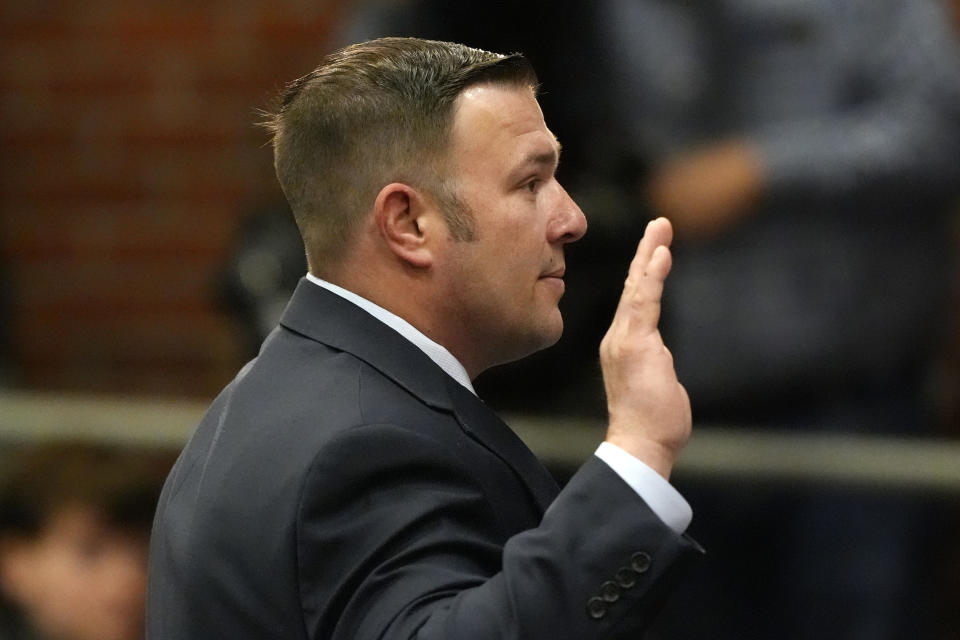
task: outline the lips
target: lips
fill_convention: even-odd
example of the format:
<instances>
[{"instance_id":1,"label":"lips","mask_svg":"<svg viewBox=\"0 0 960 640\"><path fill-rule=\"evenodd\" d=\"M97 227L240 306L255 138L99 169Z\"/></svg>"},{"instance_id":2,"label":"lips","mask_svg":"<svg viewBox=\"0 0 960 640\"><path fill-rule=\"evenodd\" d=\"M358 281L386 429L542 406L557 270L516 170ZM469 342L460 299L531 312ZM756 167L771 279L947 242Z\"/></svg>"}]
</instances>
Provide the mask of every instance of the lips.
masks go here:
<instances>
[{"instance_id":1,"label":"lips","mask_svg":"<svg viewBox=\"0 0 960 640\"><path fill-rule=\"evenodd\" d=\"M555 270L541 275L538 282L539 282L545 285L555 292L558 298L564 294L565 290L565 283L563 279L565 272L565 268L562 267Z\"/></svg>"}]
</instances>

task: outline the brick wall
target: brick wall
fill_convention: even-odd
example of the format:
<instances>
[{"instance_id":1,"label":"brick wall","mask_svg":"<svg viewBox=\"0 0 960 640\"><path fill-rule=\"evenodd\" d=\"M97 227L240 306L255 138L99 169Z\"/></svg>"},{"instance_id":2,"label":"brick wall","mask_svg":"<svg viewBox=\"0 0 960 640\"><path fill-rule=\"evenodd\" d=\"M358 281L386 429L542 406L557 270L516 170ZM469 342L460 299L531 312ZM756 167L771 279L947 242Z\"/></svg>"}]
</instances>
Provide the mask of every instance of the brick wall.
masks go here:
<instances>
[{"instance_id":1,"label":"brick wall","mask_svg":"<svg viewBox=\"0 0 960 640\"><path fill-rule=\"evenodd\" d=\"M213 0L209 1L153 0L132 3L119 0L3 0L0 4L0 261L9 313L3 330L13 347L14 383L27 387L65 390L210 395L232 376L244 356L235 325L213 306L213 281L224 260L243 211L254 203L281 197L273 175L266 134L253 126L256 108L267 106L284 82L310 70L322 57L342 0Z\"/></svg>"}]
</instances>

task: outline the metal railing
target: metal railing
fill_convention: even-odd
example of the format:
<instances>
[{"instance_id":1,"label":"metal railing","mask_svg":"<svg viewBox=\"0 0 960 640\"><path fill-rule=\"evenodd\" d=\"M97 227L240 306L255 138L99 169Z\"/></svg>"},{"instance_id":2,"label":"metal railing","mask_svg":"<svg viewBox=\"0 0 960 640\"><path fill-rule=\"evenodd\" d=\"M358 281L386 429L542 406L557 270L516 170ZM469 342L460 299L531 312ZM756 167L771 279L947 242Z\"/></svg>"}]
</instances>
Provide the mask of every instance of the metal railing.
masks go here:
<instances>
[{"instance_id":1,"label":"metal railing","mask_svg":"<svg viewBox=\"0 0 960 640\"><path fill-rule=\"evenodd\" d=\"M719 426L695 425L694 435L675 468L677 476L765 482L772 481L816 483L883 489L901 489L960 495L960 440L882 437L856 434L810 434L784 430L760 431ZM45 393L0 391L0 442L66 437L103 439L161 446L179 446L184 443L206 410L207 402L172 399L109 397ZM593 452L603 435L603 424L576 419L507 415L507 422L545 463L574 468Z\"/></svg>"}]
</instances>

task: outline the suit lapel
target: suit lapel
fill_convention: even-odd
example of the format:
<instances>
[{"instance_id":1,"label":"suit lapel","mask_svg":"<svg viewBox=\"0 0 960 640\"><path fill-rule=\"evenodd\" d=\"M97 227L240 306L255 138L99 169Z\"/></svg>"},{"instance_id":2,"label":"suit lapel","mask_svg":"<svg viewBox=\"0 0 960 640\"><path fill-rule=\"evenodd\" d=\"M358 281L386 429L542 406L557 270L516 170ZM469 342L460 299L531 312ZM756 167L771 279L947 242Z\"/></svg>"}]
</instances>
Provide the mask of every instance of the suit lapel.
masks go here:
<instances>
[{"instance_id":1,"label":"suit lapel","mask_svg":"<svg viewBox=\"0 0 960 640\"><path fill-rule=\"evenodd\" d=\"M552 476L519 437L481 400L451 378L448 385L457 418L464 430L505 462L515 473L527 489L533 502L542 514L556 497L559 491L558 485Z\"/></svg>"},{"instance_id":2,"label":"suit lapel","mask_svg":"<svg viewBox=\"0 0 960 640\"><path fill-rule=\"evenodd\" d=\"M549 473L520 439L502 420L478 398L449 376L423 352L398 333L349 301L302 278L298 285L279 323L286 328L345 352L349 352L367 363L433 408L453 413L466 433L503 460L514 472L527 489L533 502L541 512L545 511L558 492L558 487Z\"/></svg>"},{"instance_id":3,"label":"suit lapel","mask_svg":"<svg viewBox=\"0 0 960 640\"><path fill-rule=\"evenodd\" d=\"M341 351L351 353L370 365L433 408L453 410L445 382L448 377L427 355L397 332L354 304L304 278L299 283L280 321L282 326Z\"/></svg>"}]
</instances>

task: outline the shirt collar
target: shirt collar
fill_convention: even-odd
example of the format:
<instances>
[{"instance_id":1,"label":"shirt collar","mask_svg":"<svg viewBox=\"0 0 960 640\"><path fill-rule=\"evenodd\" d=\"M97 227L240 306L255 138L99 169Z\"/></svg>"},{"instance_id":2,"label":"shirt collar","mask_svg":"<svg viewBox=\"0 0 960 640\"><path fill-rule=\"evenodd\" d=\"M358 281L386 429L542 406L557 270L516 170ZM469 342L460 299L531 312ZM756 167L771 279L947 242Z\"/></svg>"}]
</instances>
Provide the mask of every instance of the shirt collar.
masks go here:
<instances>
[{"instance_id":1,"label":"shirt collar","mask_svg":"<svg viewBox=\"0 0 960 640\"><path fill-rule=\"evenodd\" d=\"M429 338L409 323L393 313L350 291L307 273L306 278L311 282L345 299L361 308L397 332L421 350L447 374L472 393L476 395L470 379L464 367L447 349Z\"/></svg>"}]
</instances>

